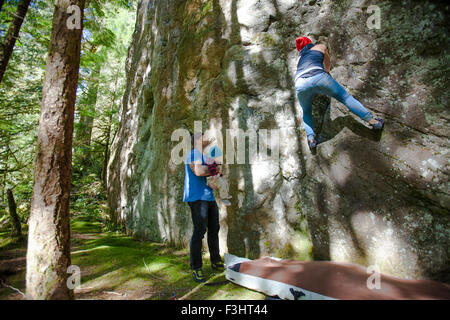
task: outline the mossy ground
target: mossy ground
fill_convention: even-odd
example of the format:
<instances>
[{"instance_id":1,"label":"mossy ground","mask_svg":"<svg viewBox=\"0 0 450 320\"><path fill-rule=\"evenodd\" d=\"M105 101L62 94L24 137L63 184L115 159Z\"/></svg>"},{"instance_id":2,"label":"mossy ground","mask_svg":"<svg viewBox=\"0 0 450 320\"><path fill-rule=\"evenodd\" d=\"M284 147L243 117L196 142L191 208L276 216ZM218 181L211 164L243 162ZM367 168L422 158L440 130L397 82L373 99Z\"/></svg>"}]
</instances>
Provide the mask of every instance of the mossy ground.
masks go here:
<instances>
[{"instance_id":1,"label":"mossy ground","mask_svg":"<svg viewBox=\"0 0 450 320\"><path fill-rule=\"evenodd\" d=\"M72 265L80 266L81 274L81 286L75 289L75 299L148 299L152 300L167 299L173 299L175 293L177 299L186 295L187 299L203 300L208 299L264 299L263 295L249 290L229 282L225 283L225 275L216 273L211 269L206 256L204 256L204 273L208 278L215 277L211 282L220 284L211 286L200 286L192 280L189 267L189 249L176 249L161 243L143 242L118 233L102 231L102 226L99 222L82 220L76 220L71 223L72 239ZM0 232L0 261L15 259L18 263L17 272L2 277L9 285L25 292L25 267L26 241L14 242L8 238L10 232ZM22 295L7 287L0 287L0 299L23 299Z\"/></svg>"}]
</instances>

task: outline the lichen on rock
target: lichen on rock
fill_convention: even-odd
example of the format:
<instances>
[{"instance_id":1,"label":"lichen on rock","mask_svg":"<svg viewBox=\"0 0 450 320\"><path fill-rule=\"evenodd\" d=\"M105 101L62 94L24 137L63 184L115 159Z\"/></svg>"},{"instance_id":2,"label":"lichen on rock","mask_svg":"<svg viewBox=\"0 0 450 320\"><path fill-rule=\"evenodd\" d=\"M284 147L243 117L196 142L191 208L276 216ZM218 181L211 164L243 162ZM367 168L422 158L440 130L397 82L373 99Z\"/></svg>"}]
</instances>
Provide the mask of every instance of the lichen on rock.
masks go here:
<instances>
[{"instance_id":1,"label":"lichen on rock","mask_svg":"<svg viewBox=\"0 0 450 320\"><path fill-rule=\"evenodd\" d=\"M355 262L365 265L378 265L383 272L407 278L428 278L448 281L448 268L450 240L449 215L449 94L449 7L437 5L430 1L358 1L226 0L155 1L143 0L139 4L136 26L127 61L127 84L120 113L120 126L114 141L109 165L108 196L112 216L135 236L159 241L163 240L182 246L187 244L192 228L189 207L182 202L184 167L171 164L170 151L177 143L170 140L174 129L183 128L193 131L195 121L201 121L203 129L217 128L224 136L227 129L260 130L280 129L279 162L225 165L225 170L233 199L231 207L221 206L221 250L254 258L266 255L303 259L320 259ZM304 132L298 128L295 118L300 115L293 80L297 55L295 37L305 34L317 42L326 43L331 54L332 76L369 109L387 121L383 134L376 134L338 102L325 97L315 97L314 119L321 142L315 156L308 151ZM381 29L369 29L367 7L372 4L380 6Z\"/></svg>"}]
</instances>

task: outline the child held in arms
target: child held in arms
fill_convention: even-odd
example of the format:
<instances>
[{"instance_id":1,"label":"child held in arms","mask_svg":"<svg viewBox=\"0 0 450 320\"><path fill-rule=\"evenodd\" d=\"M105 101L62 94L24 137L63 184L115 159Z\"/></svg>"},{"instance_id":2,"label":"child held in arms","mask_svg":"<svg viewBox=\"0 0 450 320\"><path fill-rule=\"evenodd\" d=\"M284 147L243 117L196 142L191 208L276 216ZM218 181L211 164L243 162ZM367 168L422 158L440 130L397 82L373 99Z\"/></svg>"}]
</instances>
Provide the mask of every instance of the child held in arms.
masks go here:
<instances>
[{"instance_id":1,"label":"child held in arms","mask_svg":"<svg viewBox=\"0 0 450 320\"><path fill-rule=\"evenodd\" d=\"M211 175L212 176L207 177L207 185L214 190L218 192L221 202L227 206L231 205L231 201L227 200L232 198L229 194L229 189L228 184L223 175L222 170L223 158L223 154L221 150L216 144L207 149L205 153L206 155L205 162Z\"/></svg>"}]
</instances>

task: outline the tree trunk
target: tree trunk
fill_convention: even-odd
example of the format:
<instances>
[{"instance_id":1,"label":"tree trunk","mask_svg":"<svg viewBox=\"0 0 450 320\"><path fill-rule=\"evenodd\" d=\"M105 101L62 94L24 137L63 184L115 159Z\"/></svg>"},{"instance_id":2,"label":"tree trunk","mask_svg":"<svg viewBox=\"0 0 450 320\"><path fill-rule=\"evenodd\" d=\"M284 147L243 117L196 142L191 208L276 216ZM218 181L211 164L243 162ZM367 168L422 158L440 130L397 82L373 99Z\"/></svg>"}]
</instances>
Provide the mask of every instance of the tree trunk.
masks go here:
<instances>
[{"instance_id":1,"label":"tree trunk","mask_svg":"<svg viewBox=\"0 0 450 320\"><path fill-rule=\"evenodd\" d=\"M11 189L8 189L7 191L8 205L9 213L11 217L12 231L12 236L15 237L22 238L21 225L21 223L16 210L16 203Z\"/></svg>"},{"instance_id":2,"label":"tree trunk","mask_svg":"<svg viewBox=\"0 0 450 320\"><path fill-rule=\"evenodd\" d=\"M1 197L3 202L5 202L6 199L5 194L7 187L7 178L9 171L9 162L10 148L9 146L10 142L10 138L9 133L6 133L6 149L7 147L4 165L3 178L3 182L2 180L3 185L2 188L2 192Z\"/></svg>"},{"instance_id":3,"label":"tree trunk","mask_svg":"<svg viewBox=\"0 0 450 320\"><path fill-rule=\"evenodd\" d=\"M109 122L107 132L107 137L105 145L104 156L103 162L101 179L104 187L106 188L107 169L107 164L108 166L110 152L109 151L110 139L112 123L112 113L109 117Z\"/></svg>"},{"instance_id":4,"label":"tree trunk","mask_svg":"<svg viewBox=\"0 0 450 320\"><path fill-rule=\"evenodd\" d=\"M38 131L37 152L35 164L34 183L29 224L29 229L27 259L26 292L28 299L73 299L73 291L67 286L68 268L71 264L70 255L70 232L69 209L71 167L72 155L74 108L78 81L84 0L56 0L54 11L52 33L43 86L43 99ZM78 6L80 15L80 28L69 29L67 22L77 14L67 8L74 5Z\"/></svg>"},{"instance_id":5,"label":"tree trunk","mask_svg":"<svg viewBox=\"0 0 450 320\"><path fill-rule=\"evenodd\" d=\"M107 184L107 168L109 160L110 151L109 149L110 147L111 135L113 116L113 110L116 97L118 78L119 80L118 74L116 74L114 87L114 91L112 96L111 101L109 112L109 121L106 134L106 141L105 146L103 163L101 180L106 190Z\"/></svg>"},{"instance_id":6,"label":"tree trunk","mask_svg":"<svg viewBox=\"0 0 450 320\"><path fill-rule=\"evenodd\" d=\"M2 82L3 76L7 66L15 45L16 39L18 38L21 27L27 13L31 0L21 0L18 5L16 13L7 33L3 44L1 49L0 56L0 83Z\"/></svg>"}]
</instances>

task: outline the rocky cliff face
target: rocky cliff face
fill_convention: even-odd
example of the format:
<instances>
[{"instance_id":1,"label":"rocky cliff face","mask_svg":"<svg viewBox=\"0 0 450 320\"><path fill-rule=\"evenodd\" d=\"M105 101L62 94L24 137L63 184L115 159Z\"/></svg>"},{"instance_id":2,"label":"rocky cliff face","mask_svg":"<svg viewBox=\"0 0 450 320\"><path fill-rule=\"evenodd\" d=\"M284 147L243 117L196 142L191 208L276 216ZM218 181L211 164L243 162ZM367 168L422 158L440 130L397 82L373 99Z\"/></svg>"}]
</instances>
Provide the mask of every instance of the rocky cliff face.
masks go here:
<instances>
[{"instance_id":1,"label":"rocky cliff face","mask_svg":"<svg viewBox=\"0 0 450 320\"><path fill-rule=\"evenodd\" d=\"M193 131L194 121L201 121L203 129L216 129L225 136L227 129L255 130L258 134L263 129L279 129L279 161L259 159L252 163L225 165L225 171L234 200L231 207L221 206L221 250L253 258L264 255L305 259L311 258L355 262L365 265L377 265L383 272L408 278L428 278L446 280L449 264L449 127L449 6L434 2L394 1L195 0L186 1L176 0L156 1L142 0L139 4L136 27L127 62L127 86L120 113L121 121L112 149L108 179L109 202L113 216L134 236L186 245L192 229L189 207L182 202L184 167L171 162L171 150L179 142L171 141L172 132L180 127ZM315 155L309 152L304 132L298 129L294 118L300 114L293 81L297 56L295 37L306 35L315 41L327 43L331 54L332 74L344 87L374 113L384 118L387 123L382 135L375 134L337 101L318 96L314 103L315 121L322 140ZM367 12L369 5L378 5L380 28L373 28L376 11Z\"/></svg>"}]
</instances>

